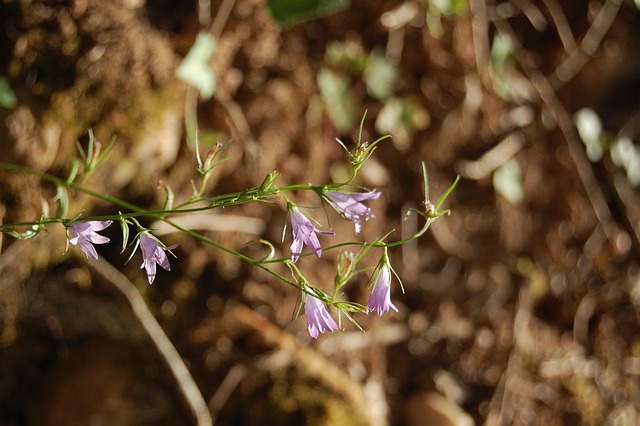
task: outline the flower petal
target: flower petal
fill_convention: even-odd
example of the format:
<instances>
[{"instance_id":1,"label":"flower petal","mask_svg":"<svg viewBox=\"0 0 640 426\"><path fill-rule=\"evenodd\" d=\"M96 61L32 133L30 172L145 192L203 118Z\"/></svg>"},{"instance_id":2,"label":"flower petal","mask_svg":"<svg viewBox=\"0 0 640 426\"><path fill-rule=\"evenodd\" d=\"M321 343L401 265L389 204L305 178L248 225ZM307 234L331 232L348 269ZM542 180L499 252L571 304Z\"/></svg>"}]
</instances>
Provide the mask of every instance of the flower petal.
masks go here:
<instances>
[{"instance_id":1,"label":"flower petal","mask_svg":"<svg viewBox=\"0 0 640 426\"><path fill-rule=\"evenodd\" d=\"M177 247L177 245L173 245L167 248L162 246L162 244L154 237L146 231L145 231L140 234L139 238L143 261L141 268L145 269L150 284L152 284L155 279L157 267L156 263L166 270L170 270L170 264L165 251Z\"/></svg>"},{"instance_id":2,"label":"flower petal","mask_svg":"<svg viewBox=\"0 0 640 426\"><path fill-rule=\"evenodd\" d=\"M294 239L292 243L290 248L291 252L291 260L293 263L297 262L302 251L303 245L304 244L302 240L303 239Z\"/></svg>"},{"instance_id":3,"label":"flower petal","mask_svg":"<svg viewBox=\"0 0 640 426\"><path fill-rule=\"evenodd\" d=\"M96 250L94 246L89 242L85 240L80 240L78 243L79 248L88 256L96 260L98 259L98 255Z\"/></svg>"},{"instance_id":4,"label":"flower petal","mask_svg":"<svg viewBox=\"0 0 640 426\"><path fill-rule=\"evenodd\" d=\"M103 230L110 225L113 221L88 221L84 222L75 222L69 225L69 244L78 245L83 252L88 256L94 259L99 258L93 244L104 244L110 241L110 238L97 234L95 231Z\"/></svg>"},{"instance_id":5,"label":"flower petal","mask_svg":"<svg viewBox=\"0 0 640 426\"><path fill-rule=\"evenodd\" d=\"M366 192L362 193L328 192L324 194L326 198L341 215L346 219L353 221L355 226L355 233L358 235L361 230L362 224L361 216L366 220L375 217L371 209L362 203L363 201L377 199L382 194L376 190Z\"/></svg>"},{"instance_id":6,"label":"flower petal","mask_svg":"<svg viewBox=\"0 0 640 426\"><path fill-rule=\"evenodd\" d=\"M391 302L390 295L390 288L391 278L389 268L387 265L383 265L381 268L377 279L371 296L367 306L368 311L376 311L380 316L392 309L398 312L398 310L395 305Z\"/></svg>"},{"instance_id":7,"label":"flower petal","mask_svg":"<svg viewBox=\"0 0 640 426\"><path fill-rule=\"evenodd\" d=\"M300 212L295 206L290 207L290 217L292 229L293 241L290 248L292 253L291 258L292 262L296 262L302 252L303 246L305 244L309 247L316 256L320 258L322 250L320 242L317 236L318 233L335 235L335 233L330 231L321 231L316 228L307 217Z\"/></svg>"},{"instance_id":8,"label":"flower petal","mask_svg":"<svg viewBox=\"0 0 640 426\"><path fill-rule=\"evenodd\" d=\"M327 330L332 332L338 329L338 326L328 312L324 304L317 298L312 296L308 296L305 302L305 314L307 317L309 334L314 339L318 337L319 333L322 333Z\"/></svg>"}]
</instances>

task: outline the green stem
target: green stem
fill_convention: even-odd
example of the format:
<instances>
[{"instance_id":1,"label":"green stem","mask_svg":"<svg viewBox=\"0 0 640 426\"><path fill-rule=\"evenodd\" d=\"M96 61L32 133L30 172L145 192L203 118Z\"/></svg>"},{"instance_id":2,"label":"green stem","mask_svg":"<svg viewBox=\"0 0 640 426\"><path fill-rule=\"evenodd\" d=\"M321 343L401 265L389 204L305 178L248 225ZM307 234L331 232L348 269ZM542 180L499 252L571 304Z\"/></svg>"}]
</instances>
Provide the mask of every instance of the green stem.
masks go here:
<instances>
[{"instance_id":1,"label":"green stem","mask_svg":"<svg viewBox=\"0 0 640 426\"><path fill-rule=\"evenodd\" d=\"M98 219L103 220L117 220L123 217L131 217L146 216L161 220L178 230L194 238L213 246L246 262L261 269L287 284L300 289L299 285L267 267L263 262L254 259L220 244L194 231L182 227L169 219L164 218L163 215L185 213L208 210L212 208L211 206L178 210L165 210L147 211L143 208L116 198L99 193L66 181L55 176L18 165L4 163L0 163L0 170L5 170L35 175L46 181L62 187L70 188L115 205L132 211L133 212L119 215L102 216L94 218L86 218L82 220ZM67 223L72 219L50 218L44 218L38 221L29 223L24 222L0 226L0 231L23 225L58 223ZM286 189L310 189L311 185L289 185ZM231 199L240 197L244 192L227 195L219 198ZM269 191L271 196L283 188L281 188ZM237 203L231 202L224 205L241 204L239 199ZM243 200L247 202L251 200Z\"/></svg>"},{"instance_id":2,"label":"green stem","mask_svg":"<svg viewBox=\"0 0 640 426\"><path fill-rule=\"evenodd\" d=\"M301 289L300 285L292 281L280 274L265 266L266 262L253 259L241 253L220 244L194 231L184 228L168 219L163 219L163 221L177 230L182 232L209 245L213 246L250 264L261 269L287 284L299 289Z\"/></svg>"}]
</instances>

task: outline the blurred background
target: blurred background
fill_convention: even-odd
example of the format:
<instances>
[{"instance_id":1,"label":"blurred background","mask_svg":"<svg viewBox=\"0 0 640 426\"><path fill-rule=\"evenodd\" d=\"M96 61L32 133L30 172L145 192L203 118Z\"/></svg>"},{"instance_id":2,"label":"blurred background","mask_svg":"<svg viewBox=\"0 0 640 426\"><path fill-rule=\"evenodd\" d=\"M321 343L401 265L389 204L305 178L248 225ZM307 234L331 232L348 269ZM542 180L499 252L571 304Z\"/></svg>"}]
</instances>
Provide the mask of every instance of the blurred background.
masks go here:
<instances>
[{"instance_id":1,"label":"blurred background","mask_svg":"<svg viewBox=\"0 0 640 426\"><path fill-rule=\"evenodd\" d=\"M343 318L341 331L310 339L304 317L296 317L297 290L213 247L145 221L167 245L179 243L170 273L162 270L149 287L137 253L127 264L117 225L104 232L114 244L99 246L100 261L87 261L74 246L65 254L66 230L55 224L31 241L3 237L0 256L0 425L207 425L281 425L636 425L640 420L640 266L640 147L640 22L637 0L559 1L408 0L404 1L324 0L226 0L216 1L136 0L0 1L0 10L0 160L66 178L78 141L86 148L89 128L103 144L116 137L112 155L86 183L87 187L149 209L163 208L167 186L179 201L189 199L197 179L195 145L186 142L197 127L203 153L217 142L225 144L223 158L206 189L207 196L235 192L261 183L268 172L280 172L276 185L337 182L349 173L348 161L336 138L352 149L364 114L363 141L390 134L361 171L356 184L383 191L359 238L368 242L392 230L392 240L413 234L423 225L416 214L403 221L407 209L423 207L421 161L427 164L431 196L435 201L459 174L462 179L446 203L452 214L437 221L423 238L389 252L405 291L393 280L392 298L399 310L382 317L355 315L365 334ZM215 241L254 258L265 256L265 247L250 242L266 238L286 257L290 240L283 200L201 212L188 225ZM55 187L31 175L1 171L0 176L0 221L10 223L38 220L45 199L55 212ZM320 259L302 258L300 268L320 287L332 291L337 253L331 250ZM333 215L329 224L316 198L296 194L296 200L341 241L353 237L353 224ZM71 190L69 217L118 213L114 206ZM369 293L365 280L348 286L344 298L366 304ZM182 365L191 375L175 374Z\"/></svg>"}]
</instances>

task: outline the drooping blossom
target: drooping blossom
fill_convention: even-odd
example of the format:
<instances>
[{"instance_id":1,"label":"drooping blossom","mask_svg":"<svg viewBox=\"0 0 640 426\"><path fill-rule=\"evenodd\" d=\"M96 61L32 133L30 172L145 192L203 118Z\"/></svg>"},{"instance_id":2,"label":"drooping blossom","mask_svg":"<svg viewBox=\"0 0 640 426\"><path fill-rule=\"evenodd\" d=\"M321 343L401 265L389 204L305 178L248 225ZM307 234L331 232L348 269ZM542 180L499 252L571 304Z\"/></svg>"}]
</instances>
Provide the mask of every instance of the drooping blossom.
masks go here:
<instances>
[{"instance_id":1,"label":"drooping blossom","mask_svg":"<svg viewBox=\"0 0 640 426\"><path fill-rule=\"evenodd\" d=\"M395 305L391 302L390 295L391 276L388 264L383 264L380 269L380 271L371 296L367 305L368 311L377 311L378 315L388 312L390 308L398 312L398 310Z\"/></svg>"},{"instance_id":2,"label":"drooping blossom","mask_svg":"<svg viewBox=\"0 0 640 426\"><path fill-rule=\"evenodd\" d=\"M106 229L112 222L110 219L105 221L96 221L74 222L69 227L69 242L74 245L78 245L83 252L88 256L96 260L98 259L98 255L93 244L103 244L107 243L111 240L107 237L97 234L97 232Z\"/></svg>"},{"instance_id":3,"label":"drooping blossom","mask_svg":"<svg viewBox=\"0 0 640 426\"><path fill-rule=\"evenodd\" d=\"M324 333L324 331L333 331L338 329L338 326L327 310L324 304L317 298L312 296L308 296L305 302L305 313L308 323L308 330L311 337L315 339L318 337L319 333Z\"/></svg>"},{"instance_id":4,"label":"drooping blossom","mask_svg":"<svg viewBox=\"0 0 640 426\"><path fill-rule=\"evenodd\" d=\"M318 233L335 235L335 233L328 231L321 231L316 228L307 217L300 212L295 206L290 206L291 227L292 226L293 241L290 248L292 253L291 257L291 261L295 263L298 259L302 251L304 243L308 246L317 257L320 257L322 250L318 238L316 234Z\"/></svg>"},{"instance_id":5,"label":"drooping blossom","mask_svg":"<svg viewBox=\"0 0 640 426\"><path fill-rule=\"evenodd\" d=\"M375 189L367 192L359 193L333 192L326 192L325 196L339 213L345 218L354 222L355 226L355 233L359 234L361 230L362 226L361 218L364 218L365 221L375 217L370 208L363 204L363 201L378 199L381 193Z\"/></svg>"},{"instance_id":6,"label":"drooping blossom","mask_svg":"<svg viewBox=\"0 0 640 426\"><path fill-rule=\"evenodd\" d=\"M143 262L140 268L145 268L149 283L152 284L156 276L156 263L169 272L170 269L170 264L165 251L170 250L178 246L177 244L165 248L160 242L147 231L143 231L140 235L139 239L143 260Z\"/></svg>"}]
</instances>

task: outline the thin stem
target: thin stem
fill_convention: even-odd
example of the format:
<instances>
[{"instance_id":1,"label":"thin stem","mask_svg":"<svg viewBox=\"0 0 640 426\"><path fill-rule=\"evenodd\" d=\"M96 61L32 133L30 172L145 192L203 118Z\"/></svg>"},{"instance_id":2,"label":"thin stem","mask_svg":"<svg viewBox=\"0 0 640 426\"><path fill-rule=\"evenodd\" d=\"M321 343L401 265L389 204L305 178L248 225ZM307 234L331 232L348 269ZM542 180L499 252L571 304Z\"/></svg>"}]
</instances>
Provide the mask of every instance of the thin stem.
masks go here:
<instances>
[{"instance_id":1,"label":"thin stem","mask_svg":"<svg viewBox=\"0 0 640 426\"><path fill-rule=\"evenodd\" d=\"M234 250L220 244L194 231L184 228L168 219L163 219L163 221L178 230L192 237L217 248L246 262L263 270L287 284L299 289L301 289L299 285L278 273L266 267L265 264L272 262L267 262L254 259Z\"/></svg>"},{"instance_id":2,"label":"thin stem","mask_svg":"<svg viewBox=\"0 0 640 426\"><path fill-rule=\"evenodd\" d=\"M323 190L329 187L333 189L348 185L350 181L341 184L326 186L320 186L308 184L292 184L281 187L265 188L258 186L239 192L217 196L202 198L185 202L178 209L148 210L123 200L94 191L52 175L14 164L0 163L0 169L34 175L59 187L69 188L131 211L126 213L83 218L82 220L114 220L132 219L140 229L141 227L135 218L143 216L163 221L177 230L214 247L243 261L259 268L285 283L305 292L304 286L289 279L267 267L270 263L287 263L290 267L295 266L290 263L288 258L256 260L232 249L222 245L194 231L184 228L166 217L166 215L191 213L227 206L238 205L252 201L263 201L268 198L279 195L290 203L282 191L293 191L310 190L321 196ZM428 187L425 170L425 196L427 205L427 211L409 210L423 216L426 220L424 226L415 234L406 238L392 242L383 242L389 233L376 241L370 243L364 242L346 242L333 245L323 249L327 251L350 246L359 246L369 248L382 248L386 250L391 247L399 246L421 237L438 217L448 213L448 209L439 213L439 208L458 183L459 178L448 188L436 203L435 210L428 200ZM78 219L50 218L44 217L37 221L0 225L0 232L9 231L21 226L40 225L59 223L65 225ZM207 205L191 208L181 208L197 202L205 202ZM311 255L307 252L303 257Z\"/></svg>"}]
</instances>

